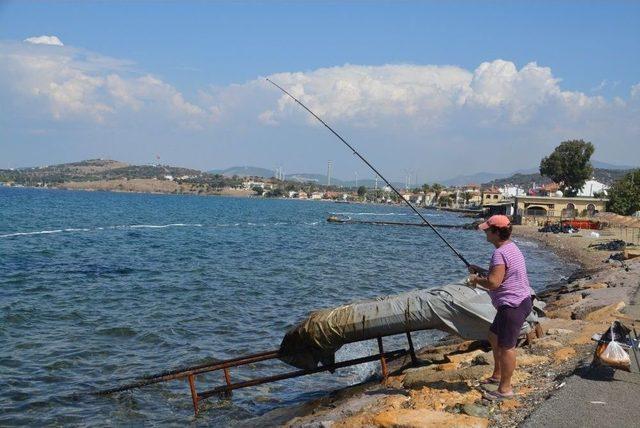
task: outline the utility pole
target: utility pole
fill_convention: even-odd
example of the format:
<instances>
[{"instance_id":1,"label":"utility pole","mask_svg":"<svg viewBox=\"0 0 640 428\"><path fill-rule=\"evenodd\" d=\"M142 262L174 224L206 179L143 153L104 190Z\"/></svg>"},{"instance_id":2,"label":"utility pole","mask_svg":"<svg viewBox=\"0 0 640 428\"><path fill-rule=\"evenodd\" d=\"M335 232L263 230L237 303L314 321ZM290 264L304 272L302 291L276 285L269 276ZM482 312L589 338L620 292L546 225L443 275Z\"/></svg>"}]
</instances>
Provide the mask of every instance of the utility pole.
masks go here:
<instances>
[{"instance_id":1,"label":"utility pole","mask_svg":"<svg viewBox=\"0 0 640 428\"><path fill-rule=\"evenodd\" d=\"M331 184L332 166L332 161L330 160L328 161L327 170L327 186L330 186Z\"/></svg>"}]
</instances>

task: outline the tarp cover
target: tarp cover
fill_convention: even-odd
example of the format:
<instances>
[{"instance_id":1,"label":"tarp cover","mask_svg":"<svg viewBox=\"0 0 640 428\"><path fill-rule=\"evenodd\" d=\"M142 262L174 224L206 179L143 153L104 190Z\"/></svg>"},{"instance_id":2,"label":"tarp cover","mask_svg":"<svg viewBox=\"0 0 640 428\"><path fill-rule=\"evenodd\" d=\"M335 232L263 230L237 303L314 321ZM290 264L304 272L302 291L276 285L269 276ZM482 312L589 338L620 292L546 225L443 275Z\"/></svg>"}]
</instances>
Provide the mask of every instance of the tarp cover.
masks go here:
<instances>
[{"instance_id":1,"label":"tarp cover","mask_svg":"<svg viewBox=\"0 0 640 428\"><path fill-rule=\"evenodd\" d=\"M332 309L326 309L312 312L308 318L287 332L280 346L280 359L286 363L299 368L307 369L316 368L318 364L329 365L335 361L335 352L342 346L348 343L419 330L436 329L456 335L466 339L485 340L496 313L487 292L469 287L462 281L435 288L416 290L396 295L355 302ZM522 333L527 333L539 316L543 316L542 308L545 304L535 299L533 309L522 328Z\"/></svg>"}]
</instances>

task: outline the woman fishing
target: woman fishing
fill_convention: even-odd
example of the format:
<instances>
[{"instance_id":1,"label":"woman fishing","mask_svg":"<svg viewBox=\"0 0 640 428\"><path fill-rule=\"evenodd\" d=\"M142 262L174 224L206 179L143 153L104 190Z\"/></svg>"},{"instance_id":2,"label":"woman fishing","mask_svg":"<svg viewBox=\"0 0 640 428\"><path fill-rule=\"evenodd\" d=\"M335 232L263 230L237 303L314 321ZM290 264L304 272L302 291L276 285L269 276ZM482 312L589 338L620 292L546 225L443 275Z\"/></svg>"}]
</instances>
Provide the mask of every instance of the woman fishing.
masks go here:
<instances>
[{"instance_id":1,"label":"woman fishing","mask_svg":"<svg viewBox=\"0 0 640 428\"><path fill-rule=\"evenodd\" d=\"M485 232L487 241L493 244L495 248L491 258L489 271L485 278L477 274L483 271L480 267L473 265L469 267L470 273L469 284L487 289L493 305L497 309L497 313L491 326L488 338L492 348L495 363L493 373L490 377L482 381L482 384L497 384L498 388L494 391L486 391L485 396L492 401L514 396L511 380L516 364L516 353L515 346L523 324L532 309L532 291L529 284L524 256L515 243L510 240L512 226L508 217L503 215L494 215L477 227Z\"/></svg>"}]
</instances>

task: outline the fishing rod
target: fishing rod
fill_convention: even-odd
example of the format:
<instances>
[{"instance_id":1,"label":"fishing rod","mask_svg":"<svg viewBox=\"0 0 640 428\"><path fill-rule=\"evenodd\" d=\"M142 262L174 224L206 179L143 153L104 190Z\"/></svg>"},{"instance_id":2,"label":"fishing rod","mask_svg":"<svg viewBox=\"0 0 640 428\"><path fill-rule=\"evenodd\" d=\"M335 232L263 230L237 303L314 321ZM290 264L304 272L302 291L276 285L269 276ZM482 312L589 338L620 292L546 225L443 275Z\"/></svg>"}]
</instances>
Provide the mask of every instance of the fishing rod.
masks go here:
<instances>
[{"instance_id":1,"label":"fishing rod","mask_svg":"<svg viewBox=\"0 0 640 428\"><path fill-rule=\"evenodd\" d=\"M283 88L268 78L266 78L267 81L279 89L291 98L326 127L328 129L339 139L357 156L383 180L417 215L421 218L423 222L431 228L436 234L454 253L468 268L472 265L464 258L464 256L455 249L437 230L409 201L405 199L395 187L371 164L351 145L322 119L312 111L308 107Z\"/></svg>"}]
</instances>

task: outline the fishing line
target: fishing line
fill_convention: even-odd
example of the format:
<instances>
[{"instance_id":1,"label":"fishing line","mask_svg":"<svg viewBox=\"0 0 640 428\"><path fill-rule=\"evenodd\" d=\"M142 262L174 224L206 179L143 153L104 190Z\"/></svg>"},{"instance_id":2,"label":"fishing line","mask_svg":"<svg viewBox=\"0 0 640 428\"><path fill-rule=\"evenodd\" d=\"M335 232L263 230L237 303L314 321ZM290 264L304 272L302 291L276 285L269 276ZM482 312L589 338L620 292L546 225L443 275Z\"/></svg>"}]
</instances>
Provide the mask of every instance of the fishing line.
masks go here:
<instances>
[{"instance_id":1,"label":"fishing line","mask_svg":"<svg viewBox=\"0 0 640 428\"><path fill-rule=\"evenodd\" d=\"M291 98L326 127L328 129L339 139L374 172L379 177L412 209L436 234L454 253L468 268L472 265L464 258L464 256L453 247L436 229L411 203L401 195L399 191L372 165L351 145L322 119L296 98L280 86L268 78L266 78L267 81L279 89Z\"/></svg>"}]
</instances>

